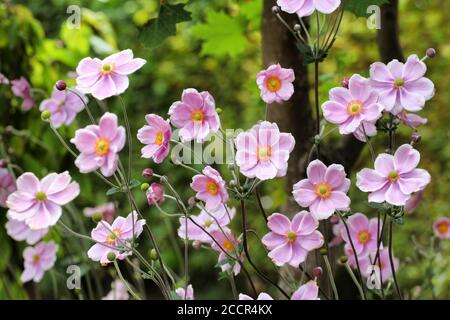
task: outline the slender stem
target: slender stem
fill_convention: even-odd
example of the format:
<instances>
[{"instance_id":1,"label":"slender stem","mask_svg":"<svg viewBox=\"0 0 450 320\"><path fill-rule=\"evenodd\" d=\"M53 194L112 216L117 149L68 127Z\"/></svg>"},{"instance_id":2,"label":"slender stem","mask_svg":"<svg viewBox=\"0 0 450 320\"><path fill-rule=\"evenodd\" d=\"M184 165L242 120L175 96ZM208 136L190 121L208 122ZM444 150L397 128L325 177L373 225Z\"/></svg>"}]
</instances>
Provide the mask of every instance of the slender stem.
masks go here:
<instances>
[{"instance_id":1,"label":"slender stem","mask_svg":"<svg viewBox=\"0 0 450 320\"><path fill-rule=\"evenodd\" d=\"M116 261L113 262L116 270L119 277L126 287L127 289L133 297L137 300L142 300L139 295L136 294L132 289L129 284L124 278Z\"/></svg>"},{"instance_id":2,"label":"slender stem","mask_svg":"<svg viewBox=\"0 0 450 320\"><path fill-rule=\"evenodd\" d=\"M393 256L392 250L393 248L392 242L393 238L393 223L392 219L389 223L389 238L388 242L389 242L388 246L390 265L392 274L394 281L395 287L400 300L404 300L403 299L399 286L397 279L396 274Z\"/></svg>"},{"instance_id":3,"label":"slender stem","mask_svg":"<svg viewBox=\"0 0 450 320\"><path fill-rule=\"evenodd\" d=\"M375 258L374 263L374 265L376 265L378 259L378 266L380 270L380 288L382 299L384 299L385 298L384 293L383 283L383 279L381 271L381 262L379 258L380 253L380 249L382 240L385 223L386 219L385 219L384 218L380 229L381 215L380 211L377 211L377 249ZM386 214L385 217L386 218Z\"/></svg>"},{"instance_id":4,"label":"slender stem","mask_svg":"<svg viewBox=\"0 0 450 320\"><path fill-rule=\"evenodd\" d=\"M125 104L123 98L119 95L119 99L126 127L127 136L128 144L128 173L128 181L130 181L132 176L132 155L133 149L132 140L131 129L127 113Z\"/></svg>"},{"instance_id":5,"label":"slender stem","mask_svg":"<svg viewBox=\"0 0 450 320\"><path fill-rule=\"evenodd\" d=\"M350 267L348 263L347 262L344 264L347 271L352 279L360 294L362 300L365 300L364 294L362 288L353 272Z\"/></svg>"},{"instance_id":6,"label":"slender stem","mask_svg":"<svg viewBox=\"0 0 450 320\"><path fill-rule=\"evenodd\" d=\"M323 259L324 259L327 270L327 271L332 288L334 295L335 300L339 300L338 292L336 286L331 266L328 258L327 255L323 255Z\"/></svg>"},{"instance_id":7,"label":"slender stem","mask_svg":"<svg viewBox=\"0 0 450 320\"><path fill-rule=\"evenodd\" d=\"M89 117L92 124L94 124L96 123L94 118L85 100L75 91L69 88L67 88L67 92L68 91L76 95L82 102Z\"/></svg>"},{"instance_id":8,"label":"slender stem","mask_svg":"<svg viewBox=\"0 0 450 320\"><path fill-rule=\"evenodd\" d=\"M259 190L258 188L255 188L255 194L258 206L264 218L266 223L268 222L268 218L264 208L261 201Z\"/></svg>"},{"instance_id":9,"label":"slender stem","mask_svg":"<svg viewBox=\"0 0 450 320\"><path fill-rule=\"evenodd\" d=\"M316 60L314 63L314 76L315 80L314 83L315 103L316 123L316 135L320 136L320 121L319 100L319 61ZM320 159L320 146L318 143L316 148L317 152L317 159Z\"/></svg>"},{"instance_id":10,"label":"slender stem","mask_svg":"<svg viewBox=\"0 0 450 320\"><path fill-rule=\"evenodd\" d=\"M374 163L376 158L373 146L370 141L366 132L366 131L363 121L362 123L362 127L365 138L371 154L372 160Z\"/></svg>"}]
</instances>

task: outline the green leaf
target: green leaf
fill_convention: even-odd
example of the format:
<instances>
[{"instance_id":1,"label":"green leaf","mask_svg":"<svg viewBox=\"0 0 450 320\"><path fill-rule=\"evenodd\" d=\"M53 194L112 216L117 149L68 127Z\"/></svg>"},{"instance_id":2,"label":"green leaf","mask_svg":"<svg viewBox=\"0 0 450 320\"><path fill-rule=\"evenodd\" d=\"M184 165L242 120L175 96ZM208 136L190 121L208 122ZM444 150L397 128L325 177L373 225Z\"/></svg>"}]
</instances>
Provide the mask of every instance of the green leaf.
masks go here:
<instances>
[{"instance_id":1,"label":"green leaf","mask_svg":"<svg viewBox=\"0 0 450 320\"><path fill-rule=\"evenodd\" d=\"M130 181L129 188L132 189L136 187L141 185L141 182L140 181L136 179L133 179Z\"/></svg>"},{"instance_id":2,"label":"green leaf","mask_svg":"<svg viewBox=\"0 0 450 320\"><path fill-rule=\"evenodd\" d=\"M169 5L165 4L161 5L158 18L150 20L147 24L144 25L140 31L139 38L140 42L147 48L155 48L161 45L166 38L170 36L176 35L176 25L181 22L190 21L191 19L191 14L184 9L185 4Z\"/></svg>"},{"instance_id":3,"label":"green leaf","mask_svg":"<svg viewBox=\"0 0 450 320\"><path fill-rule=\"evenodd\" d=\"M380 6L388 2L388 0L349 0L345 1L345 10L347 10L353 13L358 17L366 17L370 16L373 12L367 12L367 10L369 6L374 5Z\"/></svg>"},{"instance_id":4,"label":"green leaf","mask_svg":"<svg viewBox=\"0 0 450 320\"><path fill-rule=\"evenodd\" d=\"M192 34L196 37L204 41L201 53L205 55L209 55L217 57L230 56L235 57L242 53L247 48L247 39L245 35L245 29L243 24L238 17L232 17L222 12L217 12L211 11L207 13L206 23L195 25L192 29Z\"/></svg>"},{"instance_id":5,"label":"green leaf","mask_svg":"<svg viewBox=\"0 0 450 320\"><path fill-rule=\"evenodd\" d=\"M108 191L107 189L106 195L108 196L112 195L116 193L122 192L122 189L118 187L114 187L110 188Z\"/></svg>"}]
</instances>

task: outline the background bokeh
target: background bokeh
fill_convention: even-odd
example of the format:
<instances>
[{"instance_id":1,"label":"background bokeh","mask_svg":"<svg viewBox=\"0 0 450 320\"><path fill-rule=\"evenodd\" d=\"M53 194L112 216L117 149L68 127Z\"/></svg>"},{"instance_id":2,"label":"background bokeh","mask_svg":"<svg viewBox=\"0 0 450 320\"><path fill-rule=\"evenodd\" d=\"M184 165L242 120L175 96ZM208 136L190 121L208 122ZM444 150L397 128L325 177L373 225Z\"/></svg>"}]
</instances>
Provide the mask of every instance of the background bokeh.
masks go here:
<instances>
[{"instance_id":1,"label":"background bokeh","mask_svg":"<svg viewBox=\"0 0 450 320\"><path fill-rule=\"evenodd\" d=\"M169 38L156 48L146 49L139 40L139 31L149 20L157 16L159 1L145 0L128 1L120 0L2 0L0 4L0 72L13 79L23 76L31 81L37 101L49 96L56 80L65 79L73 86L73 72L80 60L87 56L103 57L117 50L131 48L136 56L147 60L147 64L130 78L130 87L124 95L134 134L144 123L144 114L157 113L164 117L171 103L179 99L183 88L192 87L209 91L215 98L217 106L224 110L220 117L224 128L248 128L264 115L265 106L259 97L254 75L261 69L261 45L260 22L263 0L194 0L186 8L192 15L192 21L178 24L177 35ZM421 167L428 169L433 178L418 209L405 217L403 225L396 228L394 247L400 261L399 282L408 298L432 298L431 287L438 298L450 298L449 241L432 244L432 223L439 216L449 216L450 170L450 92L448 88L450 77L450 30L446 13L450 12L450 2L443 0L402 0L400 4L400 39L405 55L416 53L421 57L429 46L437 49L438 57L427 61L428 75L436 85L437 94L420 114L428 119L428 124L419 130L423 140L418 146L422 156ZM37 106L27 113L20 111L20 101L12 96L9 88L0 85L0 115L1 139L14 163L25 171L31 171L41 177L50 172L68 170L81 185L81 193L68 212L64 213L63 220L78 231L87 234L94 224L82 215L82 208L108 202L105 184L94 175L81 175L74 166L72 157L59 143L47 125L41 121ZM47 237L59 242L58 263L39 284L20 284L24 243L15 242L7 236L4 227L6 210L0 208L0 299L43 298L69 299L80 297L65 288L66 265L80 264L85 275L83 284L90 287L84 298L99 298L108 291L115 272L111 267L103 268L86 258L85 252L90 244L71 238L56 226ZM341 79L354 73L368 75L368 66L378 59L375 30L367 29L366 20L346 13L336 42L322 68L320 93L321 101L326 101L328 89L340 84ZM215 253L204 249L190 249L190 278L198 298L232 298L228 281L219 279ZM183 243L176 235L178 221L161 216L157 210L146 206L142 193L135 191L146 218L155 230L164 258L177 274L182 274L180 255ZM156 172L168 175L185 199L194 194L188 187L192 173L170 164L157 165L141 158L136 140L132 176L142 181L140 174L143 168L152 167ZM271 213L281 210L287 198L280 180L263 184L264 202ZM260 244L252 238L252 251L261 268L275 277L274 269ZM375 217L375 211L364 204L365 195L352 186L351 195L354 209ZM82 6L81 29L71 29L66 22L69 15L65 12L69 5ZM91 107L98 118L106 109L119 113L118 99L111 98L101 103L90 101ZM59 130L69 140L76 129L87 124L87 115L80 113L75 123ZM265 231L263 222L253 203L250 207L250 225L262 235ZM129 212L128 204L122 195L112 195L122 216ZM355 169L370 165L370 155L365 149ZM381 153L386 142L382 134L373 139L377 151ZM408 142L411 130L402 128L399 142ZM157 289L148 284L148 297L160 297ZM151 248L147 241L141 241L140 250L147 253ZM254 277L260 288L266 290L265 284ZM176 210L171 204L165 204L167 211ZM236 230L240 230L236 220Z\"/></svg>"}]
</instances>

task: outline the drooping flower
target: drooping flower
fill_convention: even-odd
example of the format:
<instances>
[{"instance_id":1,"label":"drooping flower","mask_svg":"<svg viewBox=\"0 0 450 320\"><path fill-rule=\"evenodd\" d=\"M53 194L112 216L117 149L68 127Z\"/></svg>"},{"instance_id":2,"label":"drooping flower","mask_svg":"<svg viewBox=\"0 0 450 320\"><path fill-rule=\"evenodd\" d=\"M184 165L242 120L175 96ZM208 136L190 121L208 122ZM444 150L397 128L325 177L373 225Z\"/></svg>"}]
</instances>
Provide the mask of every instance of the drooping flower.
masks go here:
<instances>
[{"instance_id":1,"label":"drooping flower","mask_svg":"<svg viewBox=\"0 0 450 320\"><path fill-rule=\"evenodd\" d=\"M17 241L26 241L28 245L33 245L43 238L48 232L48 228L33 230L23 221L19 221L11 218L7 215L8 220L5 226L8 235L13 239Z\"/></svg>"},{"instance_id":2,"label":"drooping flower","mask_svg":"<svg viewBox=\"0 0 450 320\"><path fill-rule=\"evenodd\" d=\"M450 239L450 219L446 217L441 217L434 222L433 227L434 234L439 238L443 240L446 239Z\"/></svg>"},{"instance_id":3,"label":"drooping flower","mask_svg":"<svg viewBox=\"0 0 450 320\"><path fill-rule=\"evenodd\" d=\"M377 231L378 221L376 218L368 219L364 214L360 213L356 213L349 217L347 222L351 239L353 243L354 247L359 258L365 257L370 253L377 250ZM349 242L349 237L345 228L341 230L341 237L345 240L343 241Z\"/></svg>"},{"instance_id":4,"label":"drooping flower","mask_svg":"<svg viewBox=\"0 0 450 320\"><path fill-rule=\"evenodd\" d=\"M129 295L128 290L126 286L121 279L116 279L115 281L111 283L111 289L106 296L101 299L104 300L129 300Z\"/></svg>"},{"instance_id":5,"label":"drooping flower","mask_svg":"<svg viewBox=\"0 0 450 320\"><path fill-rule=\"evenodd\" d=\"M81 60L78 65L76 71L78 75L76 79L77 85L77 89L86 94L92 94L96 99L101 100L113 96L119 95L125 91L129 85L128 75L132 74L143 66L147 62L143 59L139 58L133 58L133 50L127 49L111 55L103 60L88 57Z\"/></svg>"},{"instance_id":6,"label":"drooping flower","mask_svg":"<svg viewBox=\"0 0 450 320\"><path fill-rule=\"evenodd\" d=\"M103 175L107 177L112 176L117 169L119 156L118 155L125 145L126 140L124 127L118 125L117 115L107 112L101 118L98 125L90 125L82 129L77 130L74 137L71 141L81 153L75 160L75 164L79 169L81 173L87 173L95 171L100 168Z\"/></svg>"},{"instance_id":7,"label":"drooping flower","mask_svg":"<svg viewBox=\"0 0 450 320\"><path fill-rule=\"evenodd\" d=\"M419 115L412 113L407 113L403 111L398 114L397 113L397 118L405 125L414 129L428 122L428 119L420 117Z\"/></svg>"},{"instance_id":8,"label":"drooping flower","mask_svg":"<svg viewBox=\"0 0 450 320\"><path fill-rule=\"evenodd\" d=\"M6 202L9 209L8 214L11 219L25 222L30 229L37 230L47 228L56 224L60 217L62 212L61 206L66 205L78 196L80 192L79 184L71 181L71 177L67 171L60 174L52 173L40 180L32 173L28 172L21 175L17 180L17 190L9 196Z\"/></svg>"},{"instance_id":9,"label":"drooping flower","mask_svg":"<svg viewBox=\"0 0 450 320\"><path fill-rule=\"evenodd\" d=\"M350 199L347 195L350 185L350 180L346 178L346 174L343 166L338 164L333 164L327 167L319 160L314 160L307 166L307 178L300 181L293 186L293 195L298 204L303 207L309 207L311 213L316 219L321 220L326 219L332 215L336 210L347 210L350 204Z\"/></svg>"},{"instance_id":10,"label":"drooping flower","mask_svg":"<svg viewBox=\"0 0 450 320\"><path fill-rule=\"evenodd\" d=\"M295 144L295 138L289 133L281 133L276 123L271 123L267 121L262 121L252 127L249 131L241 133L237 136L235 144L237 149L236 156L236 162L239 167L242 174L247 177L252 178L257 178L261 180L265 180L286 175L289 156L293 149Z\"/></svg>"},{"instance_id":11,"label":"drooping flower","mask_svg":"<svg viewBox=\"0 0 450 320\"><path fill-rule=\"evenodd\" d=\"M285 215L277 213L272 214L268 219L267 225L271 231L263 237L262 242L270 251L268 255L278 267L287 264L296 268L306 259L308 252L321 247L324 242L322 234L317 230L319 223L308 211L301 211L294 216L291 222Z\"/></svg>"},{"instance_id":12,"label":"drooping flower","mask_svg":"<svg viewBox=\"0 0 450 320\"><path fill-rule=\"evenodd\" d=\"M189 284L186 288L186 290L184 287L180 287L175 290L176 294L180 297L181 300L194 300L194 292L193 288L191 284Z\"/></svg>"},{"instance_id":13,"label":"drooping flower","mask_svg":"<svg viewBox=\"0 0 450 320\"><path fill-rule=\"evenodd\" d=\"M220 127L220 120L216 111L214 99L208 91L198 92L196 89L191 88L183 90L181 101L177 101L172 104L169 110L170 121L175 127L180 128L179 134L182 142L194 140L199 143L203 143L209 134L217 132Z\"/></svg>"},{"instance_id":14,"label":"drooping flower","mask_svg":"<svg viewBox=\"0 0 450 320\"><path fill-rule=\"evenodd\" d=\"M95 207L88 207L83 210L83 214L87 217L92 217L96 214L100 214L102 215L102 219L108 222L108 223L112 223L114 220L116 214L116 210L115 205L113 202L109 202Z\"/></svg>"},{"instance_id":15,"label":"drooping flower","mask_svg":"<svg viewBox=\"0 0 450 320\"><path fill-rule=\"evenodd\" d=\"M205 207L209 210L213 210L220 206L228 201L229 197L228 193L226 189L226 185L219 172L210 166L206 166L202 171L202 174L195 175L192 179L191 188L197 192L196 197L198 199L205 202Z\"/></svg>"},{"instance_id":16,"label":"drooping flower","mask_svg":"<svg viewBox=\"0 0 450 320\"><path fill-rule=\"evenodd\" d=\"M210 233L218 230L229 231L228 225L234 217L236 213L235 208L229 208L222 205L211 211L201 210L200 214L196 216L191 214L190 218L196 222L201 228L194 224L189 218L187 221L183 215L179 220L180 226L178 230L178 236L184 240L186 237L186 230L187 232L187 239L211 244L213 241L211 238L203 229Z\"/></svg>"},{"instance_id":17,"label":"drooping flower","mask_svg":"<svg viewBox=\"0 0 450 320\"><path fill-rule=\"evenodd\" d=\"M413 213L420 204L423 199L424 191L424 189L421 190L411 195L410 199L406 201L404 208L405 212L409 214Z\"/></svg>"},{"instance_id":18,"label":"drooping flower","mask_svg":"<svg viewBox=\"0 0 450 320\"><path fill-rule=\"evenodd\" d=\"M154 206L156 204L160 205L159 204L163 203L165 199L164 196L164 190L163 186L159 183L153 182L149 187L147 191L146 190L147 201L150 206Z\"/></svg>"},{"instance_id":19,"label":"drooping flower","mask_svg":"<svg viewBox=\"0 0 450 320\"><path fill-rule=\"evenodd\" d=\"M281 0L277 0L277 4L282 8L280 9L288 13L296 13L299 17L303 17L312 15L315 10L325 14L329 14L335 11L339 6L341 2L340 0Z\"/></svg>"},{"instance_id":20,"label":"drooping flower","mask_svg":"<svg viewBox=\"0 0 450 320\"><path fill-rule=\"evenodd\" d=\"M275 64L270 66L265 70L260 71L257 76L257 85L261 91L260 95L263 101L269 104L274 102L281 103L289 100L294 92L294 87L292 83L295 79L295 75L292 69L281 68L280 64Z\"/></svg>"},{"instance_id":21,"label":"drooping flower","mask_svg":"<svg viewBox=\"0 0 450 320\"><path fill-rule=\"evenodd\" d=\"M362 192L369 192L369 202L373 202L380 203L385 201L393 205L402 206L410 199L412 193L422 190L431 180L430 174L425 170L416 168L420 160L420 153L407 143L398 148L394 156L385 153L378 155L375 161L375 170L366 168L358 172L356 185Z\"/></svg>"},{"instance_id":22,"label":"drooping flower","mask_svg":"<svg viewBox=\"0 0 450 320\"><path fill-rule=\"evenodd\" d=\"M44 275L46 271L52 268L56 260L56 254L58 247L53 241L47 242L49 243L41 242L33 247L28 247L24 250L23 254L24 262L24 270L21 276L21 282L27 282L33 280L35 283L40 282Z\"/></svg>"},{"instance_id":23,"label":"drooping flower","mask_svg":"<svg viewBox=\"0 0 450 320\"><path fill-rule=\"evenodd\" d=\"M159 116L154 114L150 114L145 117L148 124L141 128L138 132L137 137L140 142L146 145L141 151L143 158L151 158L157 163L161 163L167 156L169 154L171 137L172 135L171 128L168 122Z\"/></svg>"},{"instance_id":24,"label":"drooping flower","mask_svg":"<svg viewBox=\"0 0 450 320\"><path fill-rule=\"evenodd\" d=\"M14 95L18 97L23 99L22 103L21 108L23 111L27 111L31 109L35 104L34 98L33 97L31 93L31 88L29 83L24 77L20 77L22 78L16 80L12 80L11 83L12 87L11 88Z\"/></svg>"},{"instance_id":25,"label":"drooping flower","mask_svg":"<svg viewBox=\"0 0 450 320\"><path fill-rule=\"evenodd\" d=\"M299 287L293 294L291 298L291 300L320 300L319 296L318 298L319 288L317 284L316 281L312 280Z\"/></svg>"},{"instance_id":26,"label":"drooping flower","mask_svg":"<svg viewBox=\"0 0 450 320\"><path fill-rule=\"evenodd\" d=\"M0 168L0 207L1 207L7 208L6 201L9 195L15 191L16 191L16 185L13 177L6 168Z\"/></svg>"},{"instance_id":27,"label":"drooping flower","mask_svg":"<svg viewBox=\"0 0 450 320\"><path fill-rule=\"evenodd\" d=\"M39 110L42 111L50 111L51 113L50 120L52 124L56 129L63 125L70 125L73 121L78 113L84 109L84 104L87 103L87 98L81 93L73 89L79 96L74 93L70 91L61 91L55 88L54 87L51 97L42 101ZM80 97L83 99L82 101Z\"/></svg>"},{"instance_id":28,"label":"drooping flower","mask_svg":"<svg viewBox=\"0 0 450 320\"><path fill-rule=\"evenodd\" d=\"M261 292L258 296L256 300L269 300L274 300L270 295L264 292ZM248 301L255 300L251 297L245 294L240 293L239 296L239 300L244 300Z\"/></svg>"},{"instance_id":29,"label":"drooping flower","mask_svg":"<svg viewBox=\"0 0 450 320\"><path fill-rule=\"evenodd\" d=\"M239 241L233 235L230 230L221 229L217 229L211 232L212 237L216 240L211 243L211 248L219 253L218 264L223 272L231 269L234 275L238 275L241 269L241 265L237 261L238 258L242 263L243 259L242 253L238 252L239 250ZM229 261L224 264L224 260ZM233 259L229 257L233 257Z\"/></svg>"},{"instance_id":30,"label":"drooping flower","mask_svg":"<svg viewBox=\"0 0 450 320\"><path fill-rule=\"evenodd\" d=\"M324 103L322 107L324 117L328 122L339 125L339 130L341 134L347 134L354 133L360 127L362 123L373 123L382 116L383 105L378 103L378 97L377 92L373 91L368 80L355 73L349 80L349 88L337 87L330 90L329 95L330 100Z\"/></svg>"},{"instance_id":31,"label":"drooping flower","mask_svg":"<svg viewBox=\"0 0 450 320\"><path fill-rule=\"evenodd\" d=\"M122 260L133 253L128 248L133 237L133 228L134 230L134 237L137 238L142 232L145 221L143 218L139 220L136 212L134 211L127 216L126 218L121 216L117 217L111 225L104 221L99 222L96 227L91 231L91 237L98 242L89 249L87 253L89 258L95 261L99 261L103 265L110 263L109 259L107 257L109 252L114 253L117 259ZM133 226L133 221L134 223L134 229Z\"/></svg>"},{"instance_id":32,"label":"drooping flower","mask_svg":"<svg viewBox=\"0 0 450 320\"><path fill-rule=\"evenodd\" d=\"M426 64L416 55L410 55L405 64L395 59L386 65L380 62L373 63L370 68L370 75L371 85L379 94L380 103L384 106L385 110L390 112L395 115L399 113L404 109L408 111L415 112L420 111L424 106L425 102L433 97L435 92L434 85L432 81L424 77L427 69Z\"/></svg>"},{"instance_id":33,"label":"drooping flower","mask_svg":"<svg viewBox=\"0 0 450 320\"><path fill-rule=\"evenodd\" d=\"M381 275L383 283L389 281L392 277L392 273L391 262L389 256L389 248L382 248L379 252L379 258L374 265L376 255L376 251L372 252L371 254L364 258L359 260L361 271L366 278L372 277L375 271L378 271L378 277L381 269ZM394 269L397 270L399 266L399 259L393 256ZM374 266L375 267L379 270L375 270Z\"/></svg>"}]
</instances>

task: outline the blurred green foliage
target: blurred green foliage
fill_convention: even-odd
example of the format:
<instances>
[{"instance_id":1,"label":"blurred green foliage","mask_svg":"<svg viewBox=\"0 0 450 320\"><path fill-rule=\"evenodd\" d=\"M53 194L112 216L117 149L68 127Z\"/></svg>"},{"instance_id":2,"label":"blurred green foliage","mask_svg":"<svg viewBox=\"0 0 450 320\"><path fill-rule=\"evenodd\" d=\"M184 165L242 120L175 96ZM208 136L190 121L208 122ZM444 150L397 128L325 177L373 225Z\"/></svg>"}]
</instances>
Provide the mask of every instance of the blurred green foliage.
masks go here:
<instances>
[{"instance_id":1,"label":"blurred green foliage","mask_svg":"<svg viewBox=\"0 0 450 320\"><path fill-rule=\"evenodd\" d=\"M29 79L34 87L41 90L33 93L38 101L49 95L56 80L64 79L74 86L73 72L79 60L87 56L103 57L118 50L131 48L136 56L147 59L147 64L130 78L130 86L124 96L130 115L134 134L144 123L144 115L153 112L165 116L172 102L178 100L184 87L192 87L209 91L223 110L221 117L224 128L248 128L265 114L255 82L255 75L261 68L261 42L260 25L262 0L193 0L185 7L193 20L176 24L177 35L168 38L156 48L148 49L138 40L147 38L149 20L158 18L159 1L139 0L134 1L112 0L8 0L0 4L0 72L13 79L23 76ZM440 243L439 253L433 249L428 254L437 254L432 263L418 253L417 246L427 252L431 245L432 223L438 216L449 216L450 164L449 124L450 120L450 91L445 89L449 82L450 46L447 40L450 34L445 14L450 11L449 2L444 0L401 0L400 16L401 41L406 55L414 53L422 56L428 47L436 48L439 57L428 61L428 75L436 85L437 93L422 113L430 122L419 131L424 140L418 147L422 155L421 166L431 172L433 181L426 191L424 200L416 211L406 217L404 225L395 227L395 253L401 260L399 276L401 285L408 297L431 298L431 282L438 298L449 298L450 276L449 260L450 248L448 241ZM63 149L46 124L42 123L37 107L25 114L20 111L20 101L0 84L0 127L14 129L2 134L9 156L20 167L41 177L49 172L69 170L76 181L81 184L82 191L74 206L64 213L64 221L78 231L87 234L94 225L80 213L83 207L96 205L111 200L116 201L122 216L130 211L122 194L106 196L107 186L94 176L79 174L70 155ZM81 264L83 272L92 276L93 295L98 298L108 290L113 270L88 261L84 253L88 245L55 230L48 236L60 243L58 268L47 274L40 284L26 284L24 291L18 280L22 266L21 253L26 244L15 242L6 236L4 228L0 228L0 299L33 297L77 298L76 294L65 289L65 266L74 263ZM376 31L367 29L365 20L346 12L339 35L326 62L321 65L320 102L326 101L328 89L340 84L341 78L357 72L367 76L370 63L377 61ZM199 298L232 298L227 280L215 281L219 278L215 254L203 249L191 249L189 266L192 282ZM181 276L182 270L178 250L182 250L182 242L174 235L179 222L162 217L155 209L147 209L143 194L134 191L149 223L153 226L166 262ZM135 139L133 177L142 181L140 173L144 167L151 167L158 173L167 174L185 199L193 195L187 186L192 174L169 164L156 165L140 157L139 144ZM281 210L286 199L281 180L264 183L264 201L272 213ZM263 270L275 277L274 268L268 261L260 242L251 238L251 251ZM365 204L366 196L353 187L351 193L353 208L372 216L377 213ZM98 118L106 109L120 114L117 98L111 98L102 103L91 101L90 106ZM68 18L67 7L75 4L83 8L80 29L73 29L65 22ZM255 205L249 205L249 224L263 236L265 229ZM76 129L89 123L87 116L82 112L72 126L59 130L67 140L72 137ZM380 133L374 140L376 151L383 152L387 139ZM369 152L365 150L354 171L371 164ZM403 128L397 143L407 142L412 131ZM145 254L152 248L144 240L140 248ZM6 211L1 208L0 224L4 225ZM155 288L149 287L150 297L159 297ZM266 290L265 284L255 277L259 289ZM165 210L175 212L176 208L168 202ZM170 5L184 4L188 1L168 1ZM336 134L328 139L340 139ZM241 230L236 220L236 230ZM418 245L412 245L412 238Z\"/></svg>"}]
</instances>

